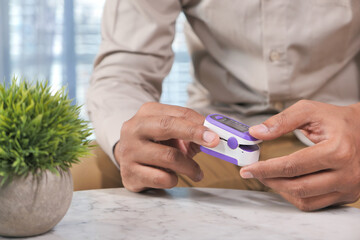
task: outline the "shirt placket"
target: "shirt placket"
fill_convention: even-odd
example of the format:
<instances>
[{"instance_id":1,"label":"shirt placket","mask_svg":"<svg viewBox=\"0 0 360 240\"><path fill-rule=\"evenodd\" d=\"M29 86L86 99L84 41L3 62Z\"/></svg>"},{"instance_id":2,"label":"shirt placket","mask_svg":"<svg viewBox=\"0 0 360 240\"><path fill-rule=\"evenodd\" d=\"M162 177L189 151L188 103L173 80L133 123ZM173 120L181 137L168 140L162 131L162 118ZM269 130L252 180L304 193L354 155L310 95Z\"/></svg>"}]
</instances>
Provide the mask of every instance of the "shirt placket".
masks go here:
<instances>
[{"instance_id":1,"label":"shirt placket","mask_svg":"<svg viewBox=\"0 0 360 240\"><path fill-rule=\"evenodd\" d=\"M290 93L289 72L290 67L286 50L288 45L287 38L287 30L288 20L287 18L289 1L285 0L284 1L262 0L262 12L263 52L263 56L267 72L268 96L269 104L274 108L280 111L284 108L285 99L289 98Z\"/></svg>"}]
</instances>

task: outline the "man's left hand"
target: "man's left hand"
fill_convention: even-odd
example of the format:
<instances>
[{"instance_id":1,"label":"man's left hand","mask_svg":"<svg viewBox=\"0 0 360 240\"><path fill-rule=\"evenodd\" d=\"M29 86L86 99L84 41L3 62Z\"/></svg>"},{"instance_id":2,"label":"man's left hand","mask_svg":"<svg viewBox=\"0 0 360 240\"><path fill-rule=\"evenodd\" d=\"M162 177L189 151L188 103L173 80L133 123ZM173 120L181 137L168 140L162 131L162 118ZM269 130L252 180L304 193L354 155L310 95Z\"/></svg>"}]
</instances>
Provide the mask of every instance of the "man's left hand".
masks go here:
<instances>
[{"instance_id":1,"label":"man's left hand","mask_svg":"<svg viewBox=\"0 0 360 240\"><path fill-rule=\"evenodd\" d=\"M303 211L312 211L329 206L355 202L360 198L360 104L356 104L342 107L308 100L301 100L282 112L270 118L262 124L251 127L250 134L258 139L269 140L279 137L296 129L300 129L315 145L305 148L287 156L279 157L256 163L241 169L240 173L243 178L256 178L280 194L287 200Z\"/></svg>"}]
</instances>

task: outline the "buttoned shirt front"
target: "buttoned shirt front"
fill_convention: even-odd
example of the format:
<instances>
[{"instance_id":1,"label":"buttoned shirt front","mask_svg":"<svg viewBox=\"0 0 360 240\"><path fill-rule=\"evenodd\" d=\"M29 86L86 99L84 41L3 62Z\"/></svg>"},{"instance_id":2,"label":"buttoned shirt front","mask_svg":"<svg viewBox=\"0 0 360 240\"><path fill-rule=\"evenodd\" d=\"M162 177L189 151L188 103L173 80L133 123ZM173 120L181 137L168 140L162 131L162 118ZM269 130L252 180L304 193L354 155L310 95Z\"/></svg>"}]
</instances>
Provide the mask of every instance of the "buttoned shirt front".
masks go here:
<instances>
[{"instance_id":1,"label":"buttoned shirt front","mask_svg":"<svg viewBox=\"0 0 360 240\"><path fill-rule=\"evenodd\" d=\"M185 30L193 67L194 80L189 89L189 106L204 114L222 112L233 116L249 124L257 123L289 106L302 98L339 105L348 105L359 101L360 59L360 0L304 0L298 1L278 0L126 0L108 0L105 5L102 27L102 42L95 63L87 100L87 106L90 117L93 121L98 142L112 159L112 148L119 139L122 123L132 117L144 102L158 101L161 94L161 85L164 78L170 71L174 55L171 47L175 32L175 22L180 12L184 13L188 21Z\"/></svg>"}]
</instances>

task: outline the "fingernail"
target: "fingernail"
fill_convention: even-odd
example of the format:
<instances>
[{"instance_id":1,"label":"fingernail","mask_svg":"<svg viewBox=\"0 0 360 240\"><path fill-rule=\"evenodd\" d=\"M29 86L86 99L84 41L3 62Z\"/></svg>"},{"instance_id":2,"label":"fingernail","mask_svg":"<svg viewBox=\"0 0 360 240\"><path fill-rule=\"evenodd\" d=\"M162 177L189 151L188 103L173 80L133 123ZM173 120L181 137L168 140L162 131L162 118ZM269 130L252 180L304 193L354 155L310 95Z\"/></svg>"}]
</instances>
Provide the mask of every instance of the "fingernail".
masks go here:
<instances>
[{"instance_id":1,"label":"fingernail","mask_svg":"<svg viewBox=\"0 0 360 240\"><path fill-rule=\"evenodd\" d=\"M254 178L253 174L250 172L242 172L241 175L241 177L245 179Z\"/></svg>"},{"instance_id":2,"label":"fingernail","mask_svg":"<svg viewBox=\"0 0 360 240\"><path fill-rule=\"evenodd\" d=\"M203 179L204 175L203 171L201 170L197 177L197 180L200 181Z\"/></svg>"},{"instance_id":3,"label":"fingernail","mask_svg":"<svg viewBox=\"0 0 360 240\"><path fill-rule=\"evenodd\" d=\"M269 130L264 124L260 124L258 125L253 126L249 129L251 129L251 131L256 132L262 134L268 133L269 131Z\"/></svg>"},{"instance_id":4,"label":"fingernail","mask_svg":"<svg viewBox=\"0 0 360 240\"><path fill-rule=\"evenodd\" d=\"M215 140L215 138L218 136L214 133L209 131L205 131L203 134L203 139L205 142L210 143Z\"/></svg>"}]
</instances>

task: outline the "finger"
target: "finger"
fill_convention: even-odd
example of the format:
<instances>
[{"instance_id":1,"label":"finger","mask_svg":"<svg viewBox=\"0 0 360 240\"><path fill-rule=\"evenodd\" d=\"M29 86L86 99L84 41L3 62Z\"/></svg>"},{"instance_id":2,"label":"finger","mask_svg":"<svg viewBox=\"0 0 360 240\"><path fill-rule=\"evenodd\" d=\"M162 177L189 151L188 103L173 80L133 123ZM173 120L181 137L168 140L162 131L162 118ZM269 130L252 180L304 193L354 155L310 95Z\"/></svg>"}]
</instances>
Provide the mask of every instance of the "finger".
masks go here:
<instances>
[{"instance_id":1,"label":"finger","mask_svg":"<svg viewBox=\"0 0 360 240\"><path fill-rule=\"evenodd\" d=\"M195 156L197 153L201 152L200 147L198 144L191 142L189 144L190 148L189 155L191 158Z\"/></svg>"},{"instance_id":2,"label":"finger","mask_svg":"<svg viewBox=\"0 0 360 240\"><path fill-rule=\"evenodd\" d=\"M306 198L297 198L287 193L280 192L280 195L299 209L307 212L316 210L324 208L330 206L345 202L344 200L345 196L341 193L337 192L328 193L323 195Z\"/></svg>"},{"instance_id":3,"label":"finger","mask_svg":"<svg viewBox=\"0 0 360 240\"><path fill-rule=\"evenodd\" d=\"M261 124L250 127L249 132L253 137L264 140L269 140L274 139L301 127L306 124L310 122L316 112L313 101L302 100L286 109L280 113L271 117Z\"/></svg>"},{"instance_id":4,"label":"finger","mask_svg":"<svg viewBox=\"0 0 360 240\"><path fill-rule=\"evenodd\" d=\"M126 189L133 192L139 192L145 190L149 188L164 189L168 189L176 186L178 181L177 175L173 172L160 169L149 166L147 166L136 164L132 164L130 169L122 169L121 174L122 172L123 183ZM128 176L129 173L132 176Z\"/></svg>"},{"instance_id":5,"label":"finger","mask_svg":"<svg viewBox=\"0 0 360 240\"><path fill-rule=\"evenodd\" d=\"M199 124L196 124L185 119L171 116L164 116L151 116L146 118L146 121L142 122L137 129L139 134L148 139L156 141L161 141L171 139L179 139L192 142L209 147L215 147L219 142L219 136L204 126Z\"/></svg>"},{"instance_id":6,"label":"finger","mask_svg":"<svg viewBox=\"0 0 360 240\"><path fill-rule=\"evenodd\" d=\"M254 177L260 179L269 178L292 177L299 176L323 170L329 169L329 165L330 166L335 169L339 163L335 163L337 162L332 159L336 156L332 156L331 150L326 142L322 142L313 146L302 149L287 156L280 157L258 162L248 166L244 167L240 170L240 173L243 178L252 178Z\"/></svg>"},{"instance_id":7,"label":"finger","mask_svg":"<svg viewBox=\"0 0 360 240\"><path fill-rule=\"evenodd\" d=\"M187 156L190 158L193 158L199 151L200 153L200 146L198 144L188 141L179 140L178 139L177 144L175 147L177 148Z\"/></svg>"},{"instance_id":8,"label":"finger","mask_svg":"<svg viewBox=\"0 0 360 240\"><path fill-rule=\"evenodd\" d=\"M135 154L134 157L138 163L169 169L177 173L186 175L194 181L198 182L204 177L203 173L201 170L199 165L192 159L183 154L181 151L175 148L163 145L149 142L143 144L142 150Z\"/></svg>"},{"instance_id":9,"label":"finger","mask_svg":"<svg viewBox=\"0 0 360 240\"><path fill-rule=\"evenodd\" d=\"M203 124L205 120L204 116L189 108L171 105L156 103L158 102L148 102L143 105L139 110L141 114L148 115L155 115L159 116L166 115L183 118L197 124ZM150 112L148 111L151 110Z\"/></svg>"},{"instance_id":10,"label":"finger","mask_svg":"<svg viewBox=\"0 0 360 240\"><path fill-rule=\"evenodd\" d=\"M324 171L296 178L275 178L261 179L264 184L278 192L286 193L296 198L307 198L322 195L333 192L337 192L338 190L343 189L343 185L341 183L341 178L338 174L333 171Z\"/></svg>"}]
</instances>

